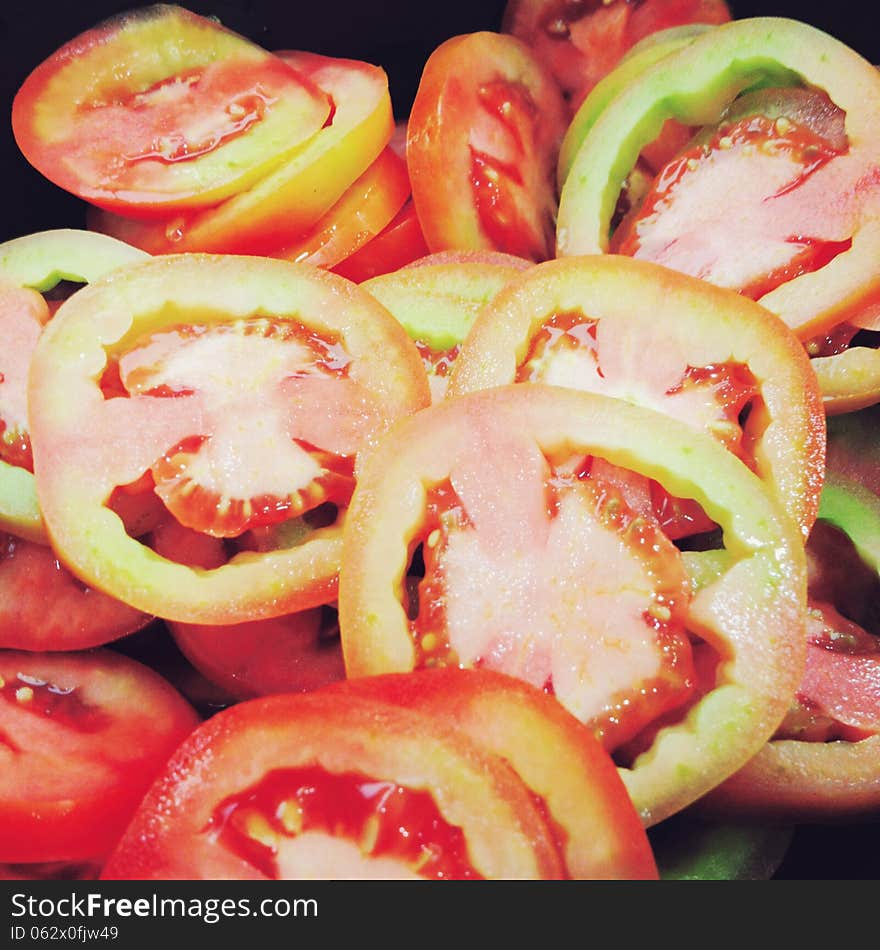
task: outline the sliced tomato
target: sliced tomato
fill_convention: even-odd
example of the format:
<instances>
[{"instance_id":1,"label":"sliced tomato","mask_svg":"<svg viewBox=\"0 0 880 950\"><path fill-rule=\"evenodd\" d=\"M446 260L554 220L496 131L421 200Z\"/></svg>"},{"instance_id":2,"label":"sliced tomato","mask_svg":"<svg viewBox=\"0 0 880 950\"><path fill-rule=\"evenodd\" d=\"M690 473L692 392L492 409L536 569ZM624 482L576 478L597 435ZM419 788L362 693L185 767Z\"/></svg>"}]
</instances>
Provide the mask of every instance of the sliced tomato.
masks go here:
<instances>
[{"instance_id":1,"label":"sliced tomato","mask_svg":"<svg viewBox=\"0 0 880 950\"><path fill-rule=\"evenodd\" d=\"M395 271L364 281L361 286L391 312L416 343L429 377L433 402L443 398L449 381L449 374L459 349L479 311L515 276L532 262L493 252L470 252L475 256L459 258L456 252L438 252Z\"/></svg>"},{"instance_id":2,"label":"sliced tomato","mask_svg":"<svg viewBox=\"0 0 880 950\"><path fill-rule=\"evenodd\" d=\"M145 626L152 617L78 581L59 561L50 547L0 532L0 647L34 651L78 650L109 643Z\"/></svg>"},{"instance_id":3,"label":"sliced tomato","mask_svg":"<svg viewBox=\"0 0 880 950\"><path fill-rule=\"evenodd\" d=\"M340 627L348 677L443 666L484 667L518 677L553 693L576 717L618 736L634 732L677 704L682 712L621 775L645 823L655 823L695 799L755 754L783 717L803 670L805 589L802 540L754 475L715 441L668 417L618 399L538 383L495 387L440 402L393 427L364 462L346 522L339 592ZM693 598L684 559L652 524L578 469L587 458L598 458L656 479L675 497L694 498L723 530L729 558L720 580ZM702 639L720 662L718 678L706 695L691 704L690 638ZM425 562L425 577L415 598L411 581L417 553ZM739 604L751 617L747 629L738 624ZM760 632L768 628L781 635L770 640Z\"/></svg>"},{"instance_id":4,"label":"sliced tomato","mask_svg":"<svg viewBox=\"0 0 880 950\"><path fill-rule=\"evenodd\" d=\"M433 251L448 249L497 249L532 260L544 260L553 255L556 206L555 168L558 150L567 122L558 88L525 44L510 36L486 31L450 38L437 48L426 61L408 120L406 153L412 184L413 198L427 245Z\"/></svg>"},{"instance_id":5,"label":"sliced tomato","mask_svg":"<svg viewBox=\"0 0 880 950\"><path fill-rule=\"evenodd\" d=\"M341 679L345 674L334 606L328 605L304 610L275 618L225 625L203 625L170 621L167 625L176 644L193 667L232 698L241 700L276 693L310 691ZM152 538L157 553L176 562L208 570L221 567L227 561L223 541L194 531L168 519L154 531Z\"/></svg>"},{"instance_id":6,"label":"sliced tomato","mask_svg":"<svg viewBox=\"0 0 880 950\"><path fill-rule=\"evenodd\" d=\"M710 793L701 807L711 814L749 814L812 821L875 813L880 799L880 642L877 612L877 568L880 563L880 499L860 486L831 471L824 487L817 530L810 538L810 604L807 616L808 649L804 674L791 707L771 741L743 768Z\"/></svg>"},{"instance_id":7,"label":"sliced tomato","mask_svg":"<svg viewBox=\"0 0 880 950\"><path fill-rule=\"evenodd\" d=\"M155 254L201 251L224 253L261 254L286 241L292 241L308 231L330 209L388 145L394 126L388 78L382 68L360 61L297 51L279 51L277 56L323 90L333 103L329 121L303 146L249 188L211 208L171 215L157 221L140 221L107 212L93 211L88 219L90 228L110 235Z\"/></svg>"},{"instance_id":8,"label":"sliced tomato","mask_svg":"<svg viewBox=\"0 0 880 950\"><path fill-rule=\"evenodd\" d=\"M453 396L483 388L515 382L543 382L602 393L657 409L711 435L761 476L806 537L815 520L824 472L825 419L820 395L808 359L795 335L776 317L737 294L648 262L635 261L619 255L596 255L540 263L511 282L478 316L455 361L448 393ZM676 501L644 479L640 491L651 497L655 513L677 537L712 527L693 504Z\"/></svg>"},{"instance_id":9,"label":"sliced tomato","mask_svg":"<svg viewBox=\"0 0 880 950\"><path fill-rule=\"evenodd\" d=\"M875 261L880 253L880 230L874 210L880 194L876 157L880 131L880 77L872 63L832 37L804 23L782 18L753 17L720 25L658 61L608 104L583 140L561 192L557 231L558 256L630 251L752 295L786 322L805 344L856 318L876 302L880 288ZM653 195L611 236L621 186L643 150L669 119L711 130L658 174Z\"/></svg>"},{"instance_id":10,"label":"sliced tomato","mask_svg":"<svg viewBox=\"0 0 880 950\"><path fill-rule=\"evenodd\" d=\"M482 746L506 760L545 805L553 826L559 829L558 838L569 876L575 879L656 879L657 869L645 831L610 757L601 748L593 734L551 697L518 679L486 670L439 669L347 679L339 687L347 693L376 698L421 711L461 729Z\"/></svg>"},{"instance_id":11,"label":"sliced tomato","mask_svg":"<svg viewBox=\"0 0 880 950\"><path fill-rule=\"evenodd\" d=\"M323 126L332 108L329 98L316 84L283 61L211 19L198 16L176 5L156 5L115 17L78 36L49 57L26 78L15 97L12 110L13 131L24 156L51 181L95 205L131 214L164 214L177 208L209 205L248 188L309 141Z\"/></svg>"},{"instance_id":12,"label":"sliced tomato","mask_svg":"<svg viewBox=\"0 0 880 950\"><path fill-rule=\"evenodd\" d=\"M311 694L274 696L243 703L217 714L184 743L144 800L140 810L102 872L103 879L325 879L386 878L470 879L559 878L565 873L551 831L526 786L503 760L490 754L459 731L416 711L352 695L319 691Z\"/></svg>"},{"instance_id":13,"label":"sliced tomato","mask_svg":"<svg viewBox=\"0 0 880 950\"><path fill-rule=\"evenodd\" d=\"M115 844L148 787L177 746L199 723L195 712L169 684L151 670L112 651L44 654L0 651L0 752L4 765L0 789L0 861L14 863L59 861L70 862L103 858Z\"/></svg>"},{"instance_id":14,"label":"sliced tomato","mask_svg":"<svg viewBox=\"0 0 880 950\"><path fill-rule=\"evenodd\" d=\"M735 112L679 155L659 173L650 192L614 233L611 251L655 261L758 299L798 276L818 269L851 246L849 239L806 235L783 208L787 194L797 195L810 178L847 149L843 115L825 95L804 90L760 91L735 102ZM732 187L742 208L734 224L724 206L714 202L709 197ZM724 221L725 241L708 242L705 237L718 229L719 219ZM733 226L748 229L735 237L730 233Z\"/></svg>"},{"instance_id":15,"label":"sliced tomato","mask_svg":"<svg viewBox=\"0 0 880 950\"><path fill-rule=\"evenodd\" d=\"M630 48L651 34L667 29L694 23L719 24L731 20L730 10L724 0L644 0L634 3L624 0L508 0L503 16L502 29L524 40L552 71L564 94L573 115L587 94L619 61Z\"/></svg>"},{"instance_id":16,"label":"sliced tomato","mask_svg":"<svg viewBox=\"0 0 880 950\"><path fill-rule=\"evenodd\" d=\"M23 236L0 244L0 422L0 527L18 536L46 544L47 540L34 486L27 412L26 386L32 353L43 327L60 304L65 291L95 279L116 268L144 259L146 255L141 251L107 236L76 229L57 229Z\"/></svg>"},{"instance_id":17,"label":"sliced tomato","mask_svg":"<svg viewBox=\"0 0 880 950\"><path fill-rule=\"evenodd\" d=\"M397 416L427 405L431 394L416 348L390 314L358 286L317 268L263 258L188 254L158 257L86 287L65 303L41 337L32 365L29 397L37 492L53 547L79 578L139 609L167 619L206 624L252 621L317 606L333 599L339 562L341 524L354 481L356 454ZM198 570L158 556L147 541L130 536L109 504L119 486L144 485L179 523L210 536L229 539L226 563L214 570ZM249 531L272 528L277 544L270 550L255 552L246 543Z\"/></svg>"},{"instance_id":18,"label":"sliced tomato","mask_svg":"<svg viewBox=\"0 0 880 950\"><path fill-rule=\"evenodd\" d=\"M359 283L376 276L392 272L429 253L414 204L410 196L395 216L382 231L331 269L342 276Z\"/></svg>"},{"instance_id":19,"label":"sliced tomato","mask_svg":"<svg viewBox=\"0 0 880 950\"><path fill-rule=\"evenodd\" d=\"M267 256L332 268L362 248L388 226L410 196L410 184L405 160L388 146L369 167L350 187L325 215L320 218L306 235L271 251L266 251Z\"/></svg>"}]
</instances>

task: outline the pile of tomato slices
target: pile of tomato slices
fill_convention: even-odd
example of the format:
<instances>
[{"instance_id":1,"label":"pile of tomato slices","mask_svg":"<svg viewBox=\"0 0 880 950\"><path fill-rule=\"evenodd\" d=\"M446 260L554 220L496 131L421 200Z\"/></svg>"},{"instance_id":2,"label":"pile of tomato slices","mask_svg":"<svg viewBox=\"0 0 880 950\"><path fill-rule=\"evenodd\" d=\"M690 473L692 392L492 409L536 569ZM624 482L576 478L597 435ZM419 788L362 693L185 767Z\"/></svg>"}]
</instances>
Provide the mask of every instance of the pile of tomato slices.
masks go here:
<instances>
[{"instance_id":1,"label":"pile of tomato slices","mask_svg":"<svg viewBox=\"0 0 880 950\"><path fill-rule=\"evenodd\" d=\"M139 879L660 879L696 866L735 876L772 876L797 823L874 819L880 810L880 499L875 251L880 237L880 80L875 68L837 40L793 19L732 19L725 3L511 3L498 30L453 36L427 57L409 115L396 117L382 66L283 47L272 51L180 6L153 5L113 18L71 40L25 78L10 113L20 151L48 180L82 200L83 225L21 235L0 244L0 866L4 877ZM677 828L701 829L683 856ZM718 195L739 194L735 217Z\"/></svg>"}]
</instances>

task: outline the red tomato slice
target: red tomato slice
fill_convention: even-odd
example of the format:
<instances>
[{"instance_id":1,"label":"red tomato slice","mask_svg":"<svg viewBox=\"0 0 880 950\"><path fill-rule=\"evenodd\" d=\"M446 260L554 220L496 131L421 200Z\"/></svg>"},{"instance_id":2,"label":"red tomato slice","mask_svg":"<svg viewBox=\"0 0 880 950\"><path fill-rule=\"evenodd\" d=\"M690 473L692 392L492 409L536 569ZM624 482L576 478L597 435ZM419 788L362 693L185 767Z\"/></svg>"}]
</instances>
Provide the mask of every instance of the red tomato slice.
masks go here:
<instances>
[{"instance_id":1,"label":"red tomato slice","mask_svg":"<svg viewBox=\"0 0 880 950\"><path fill-rule=\"evenodd\" d=\"M235 623L273 617L324 604L334 598L339 561L341 525L354 481L356 456L400 413L413 412L430 402L428 384L416 348L390 314L358 286L318 268L265 258L187 254L157 257L89 285L67 300L41 337L32 365L29 404L38 498L54 548L83 581L156 616L196 624ZM228 542L223 566L201 571L158 556L145 538L133 538L110 508L115 491L124 486L144 486L181 524ZM247 536L254 530L271 528L275 539L269 550L253 551Z\"/></svg>"},{"instance_id":2,"label":"red tomato slice","mask_svg":"<svg viewBox=\"0 0 880 950\"><path fill-rule=\"evenodd\" d=\"M216 22L171 5L156 5L138 12L123 14L85 32L58 50L28 76L13 101L12 122L16 139L26 158L50 180L91 203L123 213L161 215L178 208L211 205L254 184L316 134L330 114L330 100L318 86L281 60Z\"/></svg>"},{"instance_id":3,"label":"red tomato slice","mask_svg":"<svg viewBox=\"0 0 880 950\"><path fill-rule=\"evenodd\" d=\"M389 142L394 126L387 74L379 67L359 61L284 50L276 55L322 89L333 103L330 119L306 145L247 189L211 208L178 214L153 222L136 220L104 212L92 212L88 227L111 235L154 254L201 251L224 253L261 254L308 231L339 199L380 154Z\"/></svg>"},{"instance_id":4,"label":"red tomato slice","mask_svg":"<svg viewBox=\"0 0 880 950\"><path fill-rule=\"evenodd\" d=\"M518 37L529 45L552 72L562 89L572 114L597 82L612 69L629 49L644 38L661 30L695 23L718 24L731 20L730 10L724 0L644 0L634 3L624 0L579 0L508 0L502 20L502 30Z\"/></svg>"},{"instance_id":5,"label":"red tomato slice","mask_svg":"<svg viewBox=\"0 0 880 950\"><path fill-rule=\"evenodd\" d=\"M384 229L400 211L411 194L406 162L392 149L387 146L379 156L325 215L321 217L307 234L274 250L264 252L267 256L307 263L326 268L333 268L361 249Z\"/></svg>"},{"instance_id":6,"label":"red tomato slice","mask_svg":"<svg viewBox=\"0 0 880 950\"><path fill-rule=\"evenodd\" d=\"M0 654L0 753L4 765L0 791L0 862L77 861L103 857L115 844L148 787L179 743L194 729L199 719L193 710L169 684L150 669L111 651L45 655L3 650Z\"/></svg>"},{"instance_id":7,"label":"red tomato slice","mask_svg":"<svg viewBox=\"0 0 880 950\"><path fill-rule=\"evenodd\" d=\"M78 650L105 644L125 636L146 625L152 618L112 597L81 583L59 562L52 548L0 532L0 648L36 651Z\"/></svg>"},{"instance_id":8,"label":"red tomato slice","mask_svg":"<svg viewBox=\"0 0 880 950\"><path fill-rule=\"evenodd\" d=\"M428 254L428 249L411 196L387 226L364 245L331 269L342 276L359 283L376 276L392 272Z\"/></svg>"},{"instance_id":9,"label":"red tomato slice","mask_svg":"<svg viewBox=\"0 0 880 950\"><path fill-rule=\"evenodd\" d=\"M575 879L656 879L657 869L646 833L610 757L601 748L593 734L551 697L517 679L483 670L467 670L448 668L348 679L339 685L344 692L378 699L422 711L467 733L474 741L508 761L533 792L544 804L557 833L569 876Z\"/></svg>"},{"instance_id":10,"label":"red tomato slice","mask_svg":"<svg viewBox=\"0 0 880 950\"><path fill-rule=\"evenodd\" d=\"M167 626L175 642L188 661L208 680L237 700L276 693L311 691L343 678L345 674L334 608L328 606L309 609L275 618L228 625L204 625L170 621ZM188 529L172 520L164 523L152 534L156 552L176 562L207 569L216 569L227 561L223 541Z\"/></svg>"},{"instance_id":11,"label":"red tomato slice","mask_svg":"<svg viewBox=\"0 0 880 950\"><path fill-rule=\"evenodd\" d=\"M217 714L184 743L143 801L141 808L102 873L104 879L469 879L560 878L565 872L548 824L524 783L501 758L491 755L459 731L418 712L342 693L320 691L305 695L280 695L241 703Z\"/></svg>"},{"instance_id":12,"label":"red tomato slice","mask_svg":"<svg viewBox=\"0 0 880 950\"><path fill-rule=\"evenodd\" d=\"M555 170L558 150L567 122L558 89L525 44L508 35L481 32L448 39L432 53L424 67L408 121L406 151L415 205L428 247L433 251L448 249L496 249L535 261L554 256L556 197Z\"/></svg>"}]
</instances>

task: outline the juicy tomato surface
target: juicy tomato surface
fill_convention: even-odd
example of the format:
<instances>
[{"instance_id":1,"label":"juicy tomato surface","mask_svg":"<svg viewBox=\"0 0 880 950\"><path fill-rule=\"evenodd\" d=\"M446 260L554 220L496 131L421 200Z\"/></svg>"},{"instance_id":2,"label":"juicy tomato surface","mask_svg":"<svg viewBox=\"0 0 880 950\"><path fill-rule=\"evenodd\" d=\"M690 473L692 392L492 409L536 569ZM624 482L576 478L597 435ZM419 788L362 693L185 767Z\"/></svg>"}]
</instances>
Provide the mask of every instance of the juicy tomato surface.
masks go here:
<instances>
[{"instance_id":1,"label":"juicy tomato surface","mask_svg":"<svg viewBox=\"0 0 880 950\"><path fill-rule=\"evenodd\" d=\"M279 51L277 56L325 91L333 106L328 122L303 146L249 188L209 208L172 214L157 221L143 221L101 210L92 211L88 226L155 254L198 252L260 254L278 246L280 242L302 238L336 203L359 176L363 174L387 145L395 128L387 75L381 67L359 61L296 50Z\"/></svg>"},{"instance_id":2,"label":"juicy tomato surface","mask_svg":"<svg viewBox=\"0 0 880 950\"><path fill-rule=\"evenodd\" d=\"M779 516L757 478L728 451L671 419L616 399L536 383L495 387L444 401L393 428L365 460L346 523L339 591L340 626L347 674L351 677L439 666L488 667L552 692L569 711L596 730L608 748L621 748L668 712L687 709L694 697L695 677L689 632L705 639L718 658L715 686L689 713L707 727L694 733L680 722L659 733L649 753L626 763L621 773L645 823L655 823L715 785L710 770L734 770L760 748L784 715L803 669L805 576L802 545L795 527ZM726 550L734 554L722 581L692 600L685 560L655 521L633 512L623 497L590 476L593 457L656 478L676 496L695 498L724 529ZM737 604L748 601L782 637L769 641L728 628ZM778 575L770 563L785 551L786 566ZM708 739L717 728L725 732L725 742ZM423 570L415 568L414 555L421 554ZM488 478L503 458L504 470Z\"/></svg>"},{"instance_id":3,"label":"juicy tomato surface","mask_svg":"<svg viewBox=\"0 0 880 950\"><path fill-rule=\"evenodd\" d=\"M362 282L361 286L387 308L404 327L417 346L429 378L433 402L443 398L447 390L451 370L461 346L478 314L513 277L532 264L527 260L496 252L474 251L468 255L440 252L418 259L390 274L379 275Z\"/></svg>"},{"instance_id":4,"label":"juicy tomato surface","mask_svg":"<svg viewBox=\"0 0 880 950\"><path fill-rule=\"evenodd\" d=\"M555 83L525 45L513 37L486 31L452 38L436 49L426 61L408 120L406 150L415 206L427 245L433 252L451 248L498 250L533 260L543 260L552 256L557 202L555 171L558 149L567 124L561 98Z\"/></svg>"},{"instance_id":5,"label":"juicy tomato surface","mask_svg":"<svg viewBox=\"0 0 880 950\"><path fill-rule=\"evenodd\" d=\"M320 691L305 695L282 695L247 701L217 714L182 744L150 791L102 873L103 879L216 878L257 879L527 879L564 877L564 864L541 808L512 768L461 732L414 710L352 695Z\"/></svg>"},{"instance_id":6,"label":"juicy tomato surface","mask_svg":"<svg viewBox=\"0 0 880 950\"><path fill-rule=\"evenodd\" d=\"M213 204L250 186L319 131L330 113L331 101L317 85L266 50L210 20L173 5L156 5L116 17L75 38L37 67L23 83L13 103L11 122L22 153L50 180L93 204L128 213L159 214L182 207Z\"/></svg>"},{"instance_id":7,"label":"juicy tomato surface","mask_svg":"<svg viewBox=\"0 0 880 950\"><path fill-rule=\"evenodd\" d=\"M427 379L414 344L388 312L354 284L317 268L255 257L176 255L158 257L128 269L120 279L94 282L66 302L44 333L33 362L29 398L38 498L54 548L82 580L148 613L189 623L231 623L262 619L324 604L333 597L339 564L341 525L355 479L355 457L398 413L415 411L430 400ZM130 535L108 502L120 487L161 502L165 517L208 536L227 539L227 562L212 571L195 568L158 556L147 536ZM73 351L90 355L73 361L64 356Z\"/></svg>"},{"instance_id":8,"label":"juicy tomato surface","mask_svg":"<svg viewBox=\"0 0 880 950\"><path fill-rule=\"evenodd\" d=\"M109 650L44 654L0 650L0 755L4 763L0 792L0 861L10 863L101 860L116 843L148 787L179 743L198 725L198 715L164 679L150 669Z\"/></svg>"}]
</instances>

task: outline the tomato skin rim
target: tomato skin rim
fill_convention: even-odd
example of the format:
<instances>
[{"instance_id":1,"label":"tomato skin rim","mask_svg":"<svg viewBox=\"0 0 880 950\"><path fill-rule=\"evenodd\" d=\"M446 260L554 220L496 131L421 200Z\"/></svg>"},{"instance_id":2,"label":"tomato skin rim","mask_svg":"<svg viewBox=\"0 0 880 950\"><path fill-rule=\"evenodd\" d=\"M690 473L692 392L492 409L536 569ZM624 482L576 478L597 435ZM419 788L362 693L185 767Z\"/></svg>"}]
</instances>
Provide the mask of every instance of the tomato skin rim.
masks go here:
<instances>
[{"instance_id":1,"label":"tomato skin rim","mask_svg":"<svg viewBox=\"0 0 880 950\"><path fill-rule=\"evenodd\" d=\"M299 546L261 554L242 552L231 562L212 571L170 562L125 533L121 520L104 505L113 488L140 476L137 460L110 459L100 447L79 449L85 416L94 411L96 427L120 425L112 421L121 400L105 400L98 385L108 357L104 347L111 348L131 333L183 322L190 311L198 321L229 320L259 314L289 315L341 335L386 418L420 409L430 401L427 379L415 346L397 322L356 284L318 268L262 258L227 255L182 254L159 256L90 284L62 306L41 337L32 365L29 397L37 493L51 541L59 556L81 580L157 617L201 624L220 624L278 616L332 601L335 597L344 511L330 527L317 529ZM178 412L177 406L155 407L155 425L161 427L160 414Z\"/></svg>"},{"instance_id":2,"label":"tomato skin rim","mask_svg":"<svg viewBox=\"0 0 880 950\"><path fill-rule=\"evenodd\" d=\"M529 786L544 801L554 821L563 827L563 850L569 874L575 879L657 880L657 867L645 832L612 761L590 731L553 698L520 680L487 670L445 668L346 679L328 688L417 709L463 730L488 749L508 761Z\"/></svg>"},{"instance_id":3,"label":"tomato skin rim","mask_svg":"<svg viewBox=\"0 0 880 950\"><path fill-rule=\"evenodd\" d=\"M102 277L112 269L147 259L146 253L112 237L85 230L64 228L37 232L9 240L0 244L0 279L6 279L21 287L28 287L40 292L51 289L63 279L87 283ZM27 540L49 544L38 503L33 475L28 471L0 460L0 528Z\"/></svg>"},{"instance_id":4,"label":"tomato skin rim","mask_svg":"<svg viewBox=\"0 0 880 950\"><path fill-rule=\"evenodd\" d=\"M870 63L846 45L812 26L782 17L754 17L720 24L648 69L601 113L575 157L561 194L557 230L557 256L608 252L608 228L617 198L615 187L633 167L642 148L657 136L666 118L677 118L689 125L714 121L726 102L745 88L767 77L794 76L825 91L846 114L846 129L851 151L876 152L880 122L880 78ZM851 247L818 272L801 275L763 296L759 302L782 318L804 341L849 317L880 291L880 281L875 264L880 252L880 224L867 217L853 234Z\"/></svg>"},{"instance_id":5,"label":"tomato skin rim","mask_svg":"<svg viewBox=\"0 0 880 950\"><path fill-rule=\"evenodd\" d=\"M541 322L554 312L581 311L589 319L636 319L650 327L658 321L693 345L694 367L733 360L748 365L761 385L761 396L770 418L754 449L759 472L806 538L817 514L825 467L825 412L811 363L797 339L775 315L738 294L650 262L612 254L573 256L538 264L507 285L479 315L452 368L449 396L514 382L517 366Z\"/></svg>"},{"instance_id":6,"label":"tomato skin rim","mask_svg":"<svg viewBox=\"0 0 880 950\"><path fill-rule=\"evenodd\" d=\"M695 497L722 529L735 563L691 610L690 621L725 653L721 684L698 702L682 723L662 730L648 751L620 773L645 825L653 825L696 800L743 765L768 740L786 712L805 664L806 561L799 532L769 496L759 479L729 452L708 437L654 411L612 398L537 383L500 386L446 400L394 425L376 448L365 457L344 530L338 604L343 650L348 677L412 670L416 657L406 614L398 594L409 560L409 545L420 526L427 488L447 478L468 417L498 419L536 438L544 450L549 446L597 455L655 479L678 497ZM745 630L736 618L741 610L751 618ZM774 631L759 643L757 629Z\"/></svg>"},{"instance_id":7,"label":"tomato skin rim","mask_svg":"<svg viewBox=\"0 0 880 950\"><path fill-rule=\"evenodd\" d=\"M213 19L172 4L158 3L112 16L76 36L41 62L23 81L12 102L12 130L23 154L44 176L63 189L92 204L114 212L152 218L185 209L210 206L253 185L288 157L310 142L331 110L328 99L314 83L264 48ZM175 78L193 66L226 65L257 65L270 79L273 71L291 82L289 96L282 95L272 102L266 115L243 134L185 163L164 163L157 188L114 186L86 180L68 167L64 156L72 150L79 111L95 96L103 98L120 94L120 77L154 83ZM66 109L58 109L58 89L74 88ZM91 63L88 89L76 87L86 63ZM56 137L46 136L47 125ZM67 138L57 135L59 126Z\"/></svg>"},{"instance_id":8,"label":"tomato skin rim","mask_svg":"<svg viewBox=\"0 0 880 950\"><path fill-rule=\"evenodd\" d=\"M555 846L550 842L548 829L523 783L503 760L489 754L461 732L416 711L331 690L320 690L307 694L281 694L242 702L216 714L182 743L147 794L140 809L102 871L103 880L205 878L234 875L241 879L260 878L258 871L238 857L211 857L211 844L203 844L205 826L214 804L258 781L267 771L299 764L317 764L330 772L359 771L368 775L430 790L446 820L464 829L473 865L484 876L519 877L560 878L563 873ZM208 865L192 864L203 857Z\"/></svg>"}]
</instances>

